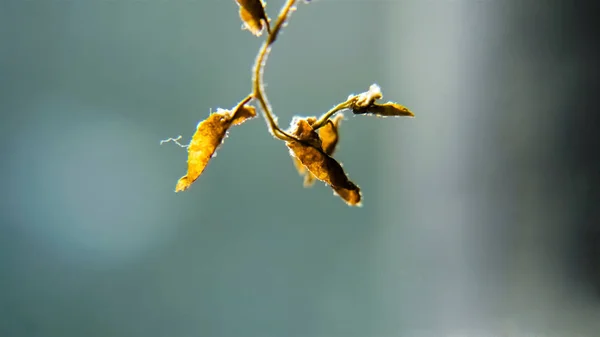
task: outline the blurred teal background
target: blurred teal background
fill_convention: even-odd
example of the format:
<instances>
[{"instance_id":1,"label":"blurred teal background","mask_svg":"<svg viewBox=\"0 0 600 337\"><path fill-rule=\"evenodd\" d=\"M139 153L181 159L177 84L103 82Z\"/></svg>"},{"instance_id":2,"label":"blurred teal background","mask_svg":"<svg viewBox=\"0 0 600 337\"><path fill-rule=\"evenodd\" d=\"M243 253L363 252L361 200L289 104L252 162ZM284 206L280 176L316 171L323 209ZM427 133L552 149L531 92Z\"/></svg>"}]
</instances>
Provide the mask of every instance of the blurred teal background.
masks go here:
<instances>
[{"instance_id":1,"label":"blurred teal background","mask_svg":"<svg viewBox=\"0 0 600 337\"><path fill-rule=\"evenodd\" d=\"M374 83L381 85L385 99L399 101L417 114L416 119L381 119L345 114L337 156L364 194L364 208L349 208L321 184L305 190L283 143L271 138L261 117L234 128L201 178L185 193L174 194L174 185L186 170L186 150L158 141L181 134L187 142L197 123L217 108L230 108L251 91L250 71L261 40L242 30L235 1L153 0L5 0L0 3L0 135L2 190L0 241L0 337L165 336L307 336L598 336L600 317L592 279L574 276L573 223L581 205L596 188L588 171L566 174L563 122L566 107L573 102L585 70L577 48L565 48L565 7L515 1L362 1L322 0L300 5L272 50L265 74L268 96L283 126L295 115L317 115ZM268 1L268 13L274 18L284 1Z\"/></svg>"}]
</instances>

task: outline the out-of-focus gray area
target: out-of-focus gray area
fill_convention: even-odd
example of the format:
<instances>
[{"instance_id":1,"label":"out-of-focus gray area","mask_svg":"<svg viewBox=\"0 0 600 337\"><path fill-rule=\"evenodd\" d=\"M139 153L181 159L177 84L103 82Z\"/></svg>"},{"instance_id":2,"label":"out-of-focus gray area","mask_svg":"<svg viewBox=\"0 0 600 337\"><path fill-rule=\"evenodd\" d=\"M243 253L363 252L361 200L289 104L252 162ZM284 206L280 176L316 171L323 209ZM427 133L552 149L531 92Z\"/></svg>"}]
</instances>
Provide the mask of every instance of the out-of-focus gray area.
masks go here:
<instances>
[{"instance_id":1,"label":"out-of-focus gray area","mask_svg":"<svg viewBox=\"0 0 600 337\"><path fill-rule=\"evenodd\" d=\"M188 141L197 123L217 108L230 108L251 91L250 70L261 40L242 30L235 1L122 1L6 0L0 3L0 201L0 337L140 336L304 336L308 337L343 336L539 336L594 337L600 330L600 241L598 237L600 186L599 146L594 130L592 62L597 56L587 14L595 10L558 1L360 1L322 0L300 5L274 46L265 74L267 93L281 124L286 125L294 115L315 115L378 82L386 99L395 100L414 110L416 119L383 119L346 115L336 156L364 194L363 208L349 208L321 184L305 190L284 145L270 136L261 117L234 128L201 178L187 192L174 194L175 183L186 171L186 151L172 144L159 145L159 140L180 135ZM274 18L284 1L268 1L268 13Z\"/></svg>"}]
</instances>

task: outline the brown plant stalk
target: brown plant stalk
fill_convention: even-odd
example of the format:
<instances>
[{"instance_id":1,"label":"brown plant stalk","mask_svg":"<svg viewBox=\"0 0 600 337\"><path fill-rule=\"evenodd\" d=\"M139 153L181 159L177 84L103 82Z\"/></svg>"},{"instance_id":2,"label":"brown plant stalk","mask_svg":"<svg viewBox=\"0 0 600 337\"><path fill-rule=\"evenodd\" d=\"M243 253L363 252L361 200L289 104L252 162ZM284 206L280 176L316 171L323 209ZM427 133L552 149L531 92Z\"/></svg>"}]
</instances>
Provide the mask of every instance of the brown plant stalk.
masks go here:
<instances>
[{"instance_id":1,"label":"brown plant stalk","mask_svg":"<svg viewBox=\"0 0 600 337\"><path fill-rule=\"evenodd\" d=\"M264 92L263 76L266 60L271 50L271 46L275 41L283 25L288 18L289 14L296 2L296 0L288 0L281 10L275 25L272 29L266 40L262 45L257 55L253 70L253 94L255 99L259 101L262 111L269 127L271 133L276 137L285 141L290 140L295 138L284 131L278 126L276 117L271 110L271 106Z\"/></svg>"},{"instance_id":2,"label":"brown plant stalk","mask_svg":"<svg viewBox=\"0 0 600 337\"><path fill-rule=\"evenodd\" d=\"M256 113L254 107L249 105L251 100L257 100L270 133L277 139L284 141L289 150L299 174L304 177L304 187L310 187L316 178L332 188L333 192L350 206L362 206L362 193L360 188L350 180L339 162L332 157L339 141L339 127L342 116L333 116L340 111L350 110L355 114L374 115L380 117L415 116L410 110L394 102L378 103L382 96L380 88L375 84L371 85L368 91L355 95L350 95L347 100L336 105L319 117L294 117L289 129L285 131L281 129L264 90L263 74L270 51L281 30L296 7L297 0L287 0L281 9L274 25L270 26L270 20L266 13L265 4L262 0L236 0L239 7L239 15L247 30L256 36L261 36L263 31L267 30L267 37L259 49L252 71L252 93L243 99L231 110L219 109L197 125L196 131L188 145L178 143L179 138L170 138L162 142L172 141L188 150L188 171L177 183L176 192L187 190L201 175L225 138L230 128L255 117Z\"/></svg>"}]
</instances>

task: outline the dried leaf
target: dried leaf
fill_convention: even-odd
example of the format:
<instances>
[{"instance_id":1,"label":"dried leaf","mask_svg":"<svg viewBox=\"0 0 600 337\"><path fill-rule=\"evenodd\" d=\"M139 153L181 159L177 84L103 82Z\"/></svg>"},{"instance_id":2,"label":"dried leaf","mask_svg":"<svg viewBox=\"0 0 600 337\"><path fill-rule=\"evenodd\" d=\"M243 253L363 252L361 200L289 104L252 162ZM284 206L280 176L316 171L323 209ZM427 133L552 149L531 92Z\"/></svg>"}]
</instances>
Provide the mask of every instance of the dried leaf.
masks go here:
<instances>
[{"instance_id":1,"label":"dried leaf","mask_svg":"<svg viewBox=\"0 0 600 337\"><path fill-rule=\"evenodd\" d=\"M304 177L303 186L306 188L311 187L314 183L315 179L314 177L299 160L295 157L293 157L293 162L299 174L299 175Z\"/></svg>"},{"instance_id":2,"label":"dried leaf","mask_svg":"<svg viewBox=\"0 0 600 337\"><path fill-rule=\"evenodd\" d=\"M223 141L226 135L227 131L231 125L238 125L242 123L246 120L256 116L255 108L244 104L249 100L246 99L236 106L232 111L219 109L197 125L197 129L188 147L188 167L186 175L179 179L176 186L175 191L178 192L186 190L203 172L216 151Z\"/></svg>"},{"instance_id":3,"label":"dried leaf","mask_svg":"<svg viewBox=\"0 0 600 337\"><path fill-rule=\"evenodd\" d=\"M338 130L339 124L343 118L343 115L339 114L327 122L324 126L318 129L318 134L321 140L321 145L323 152L330 156L334 154L338 139ZM310 187L314 184L315 178L304 166L297 158L294 158L294 163L300 175L304 177L303 187ZM317 120L315 117L309 117L305 119L312 126Z\"/></svg>"},{"instance_id":4,"label":"dried leaf","mask_svg":"<svg viewBox=\"0 0 600 337\"><path fill-rule=\"evenodd\" d=\"M327 154L331 156L334 154L339 137L339 133L338 129L340 123L343 118L343 114L339 114L332 118L322 127L318 131L320 138L321 138L323 151Z\"/></svg>"},{"instance_id":5,"label":"dried leaf","mask_svg":"<svg viewBox=\"0 0 600 337\"><path fill-rule=\"evenodd\" d=\"M314 177L299 160L295 157L293 157L294 166L295 166L300 176L303 176L304 178L303 186L306 188L311 187L314 183L315 178ZM310 125L314 124L317 120L316 117L312 116L314 117L307 117L306 120L309 124ZM319 146L321 145L316 145Z\"/></svg>"},{"instance_id":6,"label":"dried leaf","mask_svg":"<svg viewBox=\"0 0 600 337\"><path fill-rule=\"evenodd\" d=\"M414 117L414 114L407 108L399 104L393 102L389 102L382 104L376 103L376 100L381 99L383 96L380 88L376 83L370 86L368 91L349 98L351 103L350 107L354 114L373 114L379 117L388 117L393 116L397 117L402 116Z\"/></svg>"},{"instance_id":7,"label":"dried leaf","mask_svg":"<svg viewBox=\"0 0 600 337\"><path fill-rule=\"evenodd\" d=\"M334 192L344 200L348 205L355 206L361 206L361 200L362 196L359 187L352 182L348 180L349 189L348 187L344 187L332 186Z\"/></svg>"},{"instance_id":8,"label":"dried leaf","mask_svg":"<svg viewBox=\"0 0 600 337\"><path fill-rule=\"evenodd\" d=\"M300 176L303 176L304 178L303 186L306 188L311 187L314 183L315 178L314 177L306 168L296 157L292 157L294 165L296 168ZM312 116L314 117L306 117L305 119L308 123L310 125L314 124L317 120L316 117ZM317 146L322 146L318 143L314 144Z\"/></svg>"},{"instance_id":9,"label":"dried leaf","mask_svg":"<svg viewBox=\"0 0 600 337\"><path fill-rule=\"evenodd\" d=\"M239 15L245 26L250 32L256 36L261 36L263 29L263 22L267 26L267 30L270 31L269 24L269 20L266 14L265 9L265 3L261 0L236 0L240 8Z\"/></svg>"},{"instance_id":10,"label":"dried leaf","mask_svg":"<svg viewBox=\"0 0 600 337\"><path fill-rule=\"evenodd\" d=\"M301 176L303 176L308 173L309 174L311 173L309 172L308 172L305 166L295 157L293 157L293 162L298 172Z\"/></svg>"},{"instance_id":11,"label":"dried leaf","mask_svg":"<svg viewBox=\"0 0 600 337\"><path fill-rule=\"evenodd\" d=\"M218 147L222 142L228 129L231 124L231 120L227 114L219 113L213 113L205 120L199 123L196 131L188 148L188 167L187 174L181 178L177 183L175 191L177 192L186 190L202 173Z\"/></svg>"},{"instance_id":12,"label":"dried leaf","mask_svg":"<svg viewBox=\"0 0 600 337\"><path fill-rule=\"evenodd\" d=\"M249 105L240 105L237 109L232 120L232 124L235 125L239 125L246 121L247 120L256 117L256 111L254 107Z\"/></svg>"},{"instance_id":13,"label":"dried leaf","mask_svg":"<svg viewBox=\"0 0 600 337\"><path fill-rule=\"evenodd\" d=\"M338 195L348 204L352 206L360 206L361 202L360 188L349 180L342 167L337 161L323 151L319 135L312 128L307 120L296 118L292 122L293 129L291 133L301 141L287 141L286 144L290 150L290 154L295 158L300 161L313 176L331 186L334 191Z\"/></svg>"},{"instance_id":14,"label":"dried leaf","mask_svg":"<svg viewBox=\"0 0 600 337\"><path fill-rule=\"evenodd\" d=\"M307 188L313 186L316 179L314 175L308 171L307 171L305 175L304 176L303 187ZM300 163L301 165L303 164L301 163ZM297 160L296 158L295 160Z\"/></svg>"},{"instance_id":15,"label":"dried leaf","mask_svg":"<svg viewBox=\"0 0 600 337\"><path fill-rule=\"evenodd\" d=\"M392 102L388 102L384 104L378 104L376 103L367 108L367 113L371 113L380 116L384 117L393 116L403 116L414 117L414 114L407 108L399 104Z\"/></svg>"}]
</instances>

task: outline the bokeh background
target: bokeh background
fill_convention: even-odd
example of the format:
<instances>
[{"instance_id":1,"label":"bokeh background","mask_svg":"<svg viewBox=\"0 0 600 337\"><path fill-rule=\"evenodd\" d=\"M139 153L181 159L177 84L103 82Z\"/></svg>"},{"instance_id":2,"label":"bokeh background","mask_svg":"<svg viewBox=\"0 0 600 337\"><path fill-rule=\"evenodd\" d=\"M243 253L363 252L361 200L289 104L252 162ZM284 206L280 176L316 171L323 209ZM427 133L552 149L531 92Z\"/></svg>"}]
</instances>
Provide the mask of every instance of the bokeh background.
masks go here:
<instances>
[{"instance_id":1,"label":"bokeh background","mask_svg":"<svg viewBox=\"0 0 600 337\"><path fill-rule=\"evenodd\" d=\"M175 181L186 172L186 151L172 144L159 145L159 140L180 135L189 140L198 122L217 108L230 108L250 91L250 70L261 41L242 30L234 0L3 0L0 4L0 337L142 336L147 337L291 336L304 337L566 336L587 337L600 336L600 139L597 135L597 41L592 24L599 5L568 1L468 0L322 0L300 6L275 45L265 73L269 98L283 126L295 115L315 115L378 82L386 99L399 101L417 113L416 119L381 119L347 115L337 156L364 194L366 204L358 210L347 207L322 184L305 190L284 145L270 137L261 118L235 128L201 178L186 193L174 194ZM284 0L270 0L267 13L275 17Z\"/></svg>"}]
</instances>

